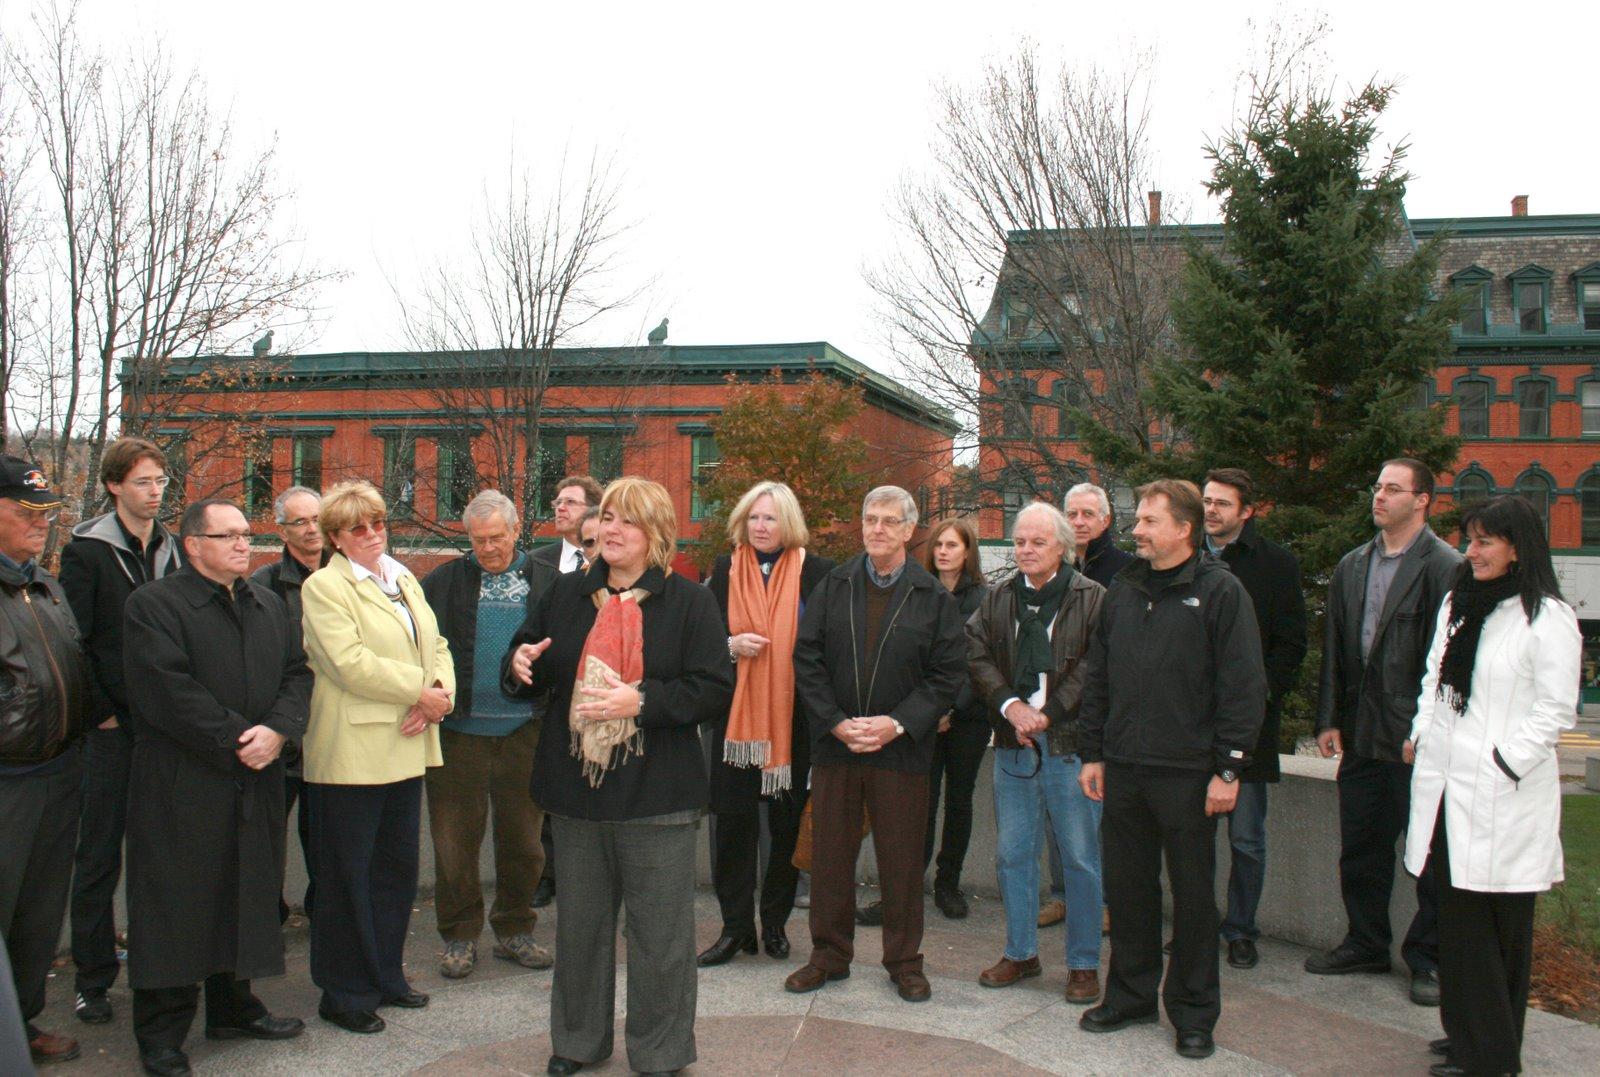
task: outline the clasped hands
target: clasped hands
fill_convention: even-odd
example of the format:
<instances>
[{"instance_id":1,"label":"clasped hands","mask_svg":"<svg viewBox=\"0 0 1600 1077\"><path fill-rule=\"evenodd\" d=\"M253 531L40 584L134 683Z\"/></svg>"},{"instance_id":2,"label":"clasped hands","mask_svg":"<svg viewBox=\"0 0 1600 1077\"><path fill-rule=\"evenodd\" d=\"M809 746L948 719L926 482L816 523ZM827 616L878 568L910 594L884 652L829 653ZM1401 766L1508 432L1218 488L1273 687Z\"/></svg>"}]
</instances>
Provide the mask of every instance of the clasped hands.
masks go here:
<instances>
[{"instance_id":1,"label":"clasped hands","mask_svg":"<svg viewBox=\"0 0 1600 1077\"><path fill-rule=\"evenodd\" d=\"M833 727L833 735L855 753L869 753L879 750L898 736L893 719L885 714L876 716L847 718Z\"/></svg>"},{"instance_id":2,"label":"clasped hands","mask_svg":"<svg viewBox=\"0 0 1600 1077\"><path fill-rule=\"evenodd\" d=\"M1004 715L1014 728L1019 744L1026 746L1032 744L1034 735L1047 729L1050 723L1048 717L1043 712L1020 699L1012 701L1004 711Z\"/></svg>"},{"instance_id":3,"label":"clasped hands","mask_svg":"<svg viewBox=\"0 0 1600 1077\"><path fill-rule=\"evenodd\" d=\"M239 737L237 742L239 746L235 752L237 758L250 769L260 771L273 762L279 755L285 740L283 736L265 725L255 725L244 731Z\"/></svg>"},{"instance_id":4,"label":"clasped hands","mask_svg":"<svg viewBox=\"0 0 1600 1077\"><path fill-rule=\"evenodd\" d=\"M441 722L452 706L451 697L437 681L435 684L425 688L419 700L410 707L400 731L403 736L411 737L421 733L427 725Z\"/></svg>"},{"instance_id":5,"label":"clasped hands","mask_svg":"<svg viewBox=\"0 0 1600 1077\"><path fill-rule=\"evenodd\" d=\"M642 698L637 688L623 681L613 671L605 670L606 688L586 688L581 690L582 699L572 710L577 717L589 720L602 721L633 717L637 718L642 709ZM513 654L510 663L511 674L522 684L532 684L532 664L550 647L551 641L548 637L536 643L519 645Z\"/></svg>"}]
</instances>

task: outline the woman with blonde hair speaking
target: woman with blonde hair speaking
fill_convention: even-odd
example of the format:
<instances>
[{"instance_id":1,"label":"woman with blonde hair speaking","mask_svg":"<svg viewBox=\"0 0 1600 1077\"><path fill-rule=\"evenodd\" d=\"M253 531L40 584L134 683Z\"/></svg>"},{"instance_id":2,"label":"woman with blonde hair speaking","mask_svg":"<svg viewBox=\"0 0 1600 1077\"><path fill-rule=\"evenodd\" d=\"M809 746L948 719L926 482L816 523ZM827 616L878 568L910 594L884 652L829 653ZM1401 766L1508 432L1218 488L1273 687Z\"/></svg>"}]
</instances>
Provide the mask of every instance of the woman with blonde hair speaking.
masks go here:
<instances>
[{"instance_id":1,"label":"woman with blonde hair speaking","mask_svg":"<svg viewBox=\"0 0 1600 1077\"><path fill-rule=\"evenodd\" d=\"M335 553L328 565L308 577L302 588L305 650L315 677L310 720L302 751L318 889L311 927L311 973L323 993L318 1013L326 1020L351 1032L374 1033L386 1027L374 1010L383 1005L419 1008L429 999L409 986L402 971L403 948L417 888L422 780L425 768L442 764L437 724L452 710L455 687L452 657L417 580L387 552L386 505L371 483L347 481L330 489L321 503L319 526Z\"/></svg>"},{"instance_id":2,"label":"woman with blonde hair speaking","mask_svg":"<svg viewBox=\"0 0 1600 1077\"><path fill-rule=\"evenodd\" d=\"M809 537L802 510L791 488L782 482L760 482L743 495L728 518L728 534L734 550L716 560L708 585L720 606L728 635L728 649L736 664L736 686L730 713L719 720L713 745L711 807L716 816L713 874L723 920L721 935L697 960L702 967L724 964L739 952L756 953L755 906L761 804L766 803L771 845L761 891L762 942L769 956L782 959L791 951L784 926L794 906L798 875L792 861L807 795L809 767L809 724L795 694L793 652L801 609L812 588L835 566L831 560L809 554L805 547Z\"/></svg>"},{"instance_id":3,"label":"woman with blonde hair speaking","mask_svg":"<svg viewBox=\"0 0 1600 1077\"><path fill-rule=\"evenodd\" d=\"M694 942L695 832L708 800L707 774L698 725L726 713L734 686L722 620L710 591L672 572L677 526L670 495L659 483L626 476L611 483L601 498L597 554L586 571L565 574L539 596L511 644L504 663L504 688L515 697L550 693L531 783L532 796L549 814L561 860L551 1012L551 1074L569 1074L610 1057L614 1043L617 908L625 904L628 963L626 1034L629 1067L643 1073L673 1072L695 1061L696 979Z\"/></svg>"}]
</instances>

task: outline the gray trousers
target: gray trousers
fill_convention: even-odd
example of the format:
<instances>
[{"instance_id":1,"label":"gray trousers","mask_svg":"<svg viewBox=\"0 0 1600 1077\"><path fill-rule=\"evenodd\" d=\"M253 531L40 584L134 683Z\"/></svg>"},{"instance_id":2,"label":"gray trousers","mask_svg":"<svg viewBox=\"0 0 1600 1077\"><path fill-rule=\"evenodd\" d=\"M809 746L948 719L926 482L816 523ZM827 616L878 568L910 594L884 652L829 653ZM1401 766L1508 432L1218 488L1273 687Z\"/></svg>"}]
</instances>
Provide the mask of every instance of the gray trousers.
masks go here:
<instances>
[{"instance_id":1,"label":"gray trousers","mask_svg":"<svg viewBox=\"0 0 1600 1077\"><path fill-rule=\"evenodd\" d=\"M0 934L5 938L22 1019L30 1022L44 1008L46 984L67 907L78 827L82 780L77 747L62 769L54 774L0 778Z\"/></svg>"},{"instance_id":2,"label":"gray trousers","mask_svg":"<svg viewBox=\"0 0 1600 1077\"><path fill-rule=\"evenodd\" d=\"M673 1071L695 1062L694 1025L697 997L694 906L696 822L662 824L597 822L554 816L551 827L563 862L556 882L558 909L550 1036L554 1055L592 1065L612 1055L615 1014L616 938L619 905L626 908L624 930L628 951L626 1043L629 1068L638 1072Z\"/></svg>"}]
</instances>

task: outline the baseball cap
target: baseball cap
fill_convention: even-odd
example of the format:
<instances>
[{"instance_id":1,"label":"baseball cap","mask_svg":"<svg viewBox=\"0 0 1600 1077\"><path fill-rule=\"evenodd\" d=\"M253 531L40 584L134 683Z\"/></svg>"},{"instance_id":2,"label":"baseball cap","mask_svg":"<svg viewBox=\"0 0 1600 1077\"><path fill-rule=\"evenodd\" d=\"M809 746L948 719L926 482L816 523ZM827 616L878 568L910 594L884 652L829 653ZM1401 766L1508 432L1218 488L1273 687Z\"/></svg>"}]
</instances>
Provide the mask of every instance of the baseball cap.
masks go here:
<instances>
[{"instance_id":1,"label":"baseball cap","mask_svg":"<svg viewBox=\"0 0 1600 1077\"><path fill-rule=\"evenodd\" d=\"M12 498L31 508L48 509L60 507L63 501L58 493L51 490L42 470L33 463L12 455L0 455L0 498Z\"/></svg>"}]
</instances>

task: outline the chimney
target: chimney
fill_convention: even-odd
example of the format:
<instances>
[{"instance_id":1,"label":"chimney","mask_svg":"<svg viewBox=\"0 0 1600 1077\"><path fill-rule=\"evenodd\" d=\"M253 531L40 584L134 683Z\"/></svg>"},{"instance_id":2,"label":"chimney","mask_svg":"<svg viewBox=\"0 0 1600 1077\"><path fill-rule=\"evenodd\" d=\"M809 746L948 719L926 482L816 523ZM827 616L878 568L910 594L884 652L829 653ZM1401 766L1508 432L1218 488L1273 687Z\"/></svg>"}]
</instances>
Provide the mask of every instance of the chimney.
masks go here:
<instances>
[{"instance_id":1,"label":"chimney","mask_svg":"<svg viewBox=\"0 0 1600 1077\"><path fill-rule=\"evenodd\" d=\"M1149 223L1152 227L1161 223L1162 192L1158 191L1149 191L1148 196Z\"/></svg>"},{"instance_id":2,"label":"chimney","mask_svg":"<svg viewBox=\"0 0 1600 1077\"><path fill-rule=\"evenodd\" d=\"M1524 217L1528 215L1528 195L1518 195L1513 197L1511 204L1511 212L1513 217Z\"/></svg>"}]
</instances>

